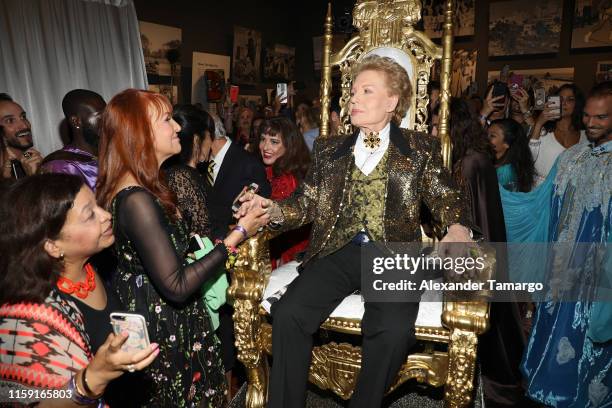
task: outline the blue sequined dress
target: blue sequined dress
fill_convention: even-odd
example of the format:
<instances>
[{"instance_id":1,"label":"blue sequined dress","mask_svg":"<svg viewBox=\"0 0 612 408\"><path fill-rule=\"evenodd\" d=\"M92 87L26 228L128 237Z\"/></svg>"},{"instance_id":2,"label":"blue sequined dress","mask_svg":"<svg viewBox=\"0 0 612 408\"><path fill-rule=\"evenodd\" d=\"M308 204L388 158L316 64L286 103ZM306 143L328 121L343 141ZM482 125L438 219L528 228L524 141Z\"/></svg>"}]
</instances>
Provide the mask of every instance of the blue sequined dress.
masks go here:
<instances>
[{"instance_id":1,"label":"blue sequined dress","mask_svg":"<svg viewBox=\"0 0 612 408\"><path fill-rule=\"evenodd\" d=\"M545 182L531 193L516 193L501 191L502 200L509 242L541 242L568 243L572 248L566 257L568 267L564 270L566 281L571 281L574 286L585 287L590 279L606 279L610 282L612 271L608 245L602 276L588 276L589 268L583 268L585 252L577 249L584 243L609 243L611 239L612 179L612 141L596 147L586 144L576 145L562 154ZM531 398L547 405L560 408L612 407L612 303L579 300L572 302L546 301L538 304L534 318L533 329L521 366L523 373L527 380L528 394ZM575 280L567 279L574 272Z\"/></svg>"}]
</instances>

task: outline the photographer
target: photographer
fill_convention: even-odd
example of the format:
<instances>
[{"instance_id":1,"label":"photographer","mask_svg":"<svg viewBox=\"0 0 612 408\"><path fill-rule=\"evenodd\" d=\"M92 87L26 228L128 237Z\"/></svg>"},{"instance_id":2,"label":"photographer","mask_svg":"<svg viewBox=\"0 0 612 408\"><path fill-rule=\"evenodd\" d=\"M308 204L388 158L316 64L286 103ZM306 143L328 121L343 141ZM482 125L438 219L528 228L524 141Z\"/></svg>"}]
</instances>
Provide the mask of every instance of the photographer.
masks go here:
<instances>
[{"instance_id":1,"label":"photographer","mask_svg":"<svg viewBox=\"0 0 612 408\"><path fill-rule=\"evenodd\" d=\"M508 115L510 100L510 93L506 84L499 81L495 81L490 84L487 90L486 97L483 103L478 120L485 130L493 120L502 119L506 118Z\"/></svg>"},{"instance_id":2,"label":"photographer","mask_svg":"<svg viewBox=\"0 0 612 408\"><path fill-rule=\"evenodd\" d=\"M580 142L586 142L586 137L582 123L582 114L585 102L582 91L574 84L565 84L559 88L557 93L549 97L544 109L538 117L531 133L530 148L532 152L536 174L535 186L543 182L559 155L568 148ZM554 95L559 97L559 107L551 107L551 99Z\"/></svg>"}]
</instances>

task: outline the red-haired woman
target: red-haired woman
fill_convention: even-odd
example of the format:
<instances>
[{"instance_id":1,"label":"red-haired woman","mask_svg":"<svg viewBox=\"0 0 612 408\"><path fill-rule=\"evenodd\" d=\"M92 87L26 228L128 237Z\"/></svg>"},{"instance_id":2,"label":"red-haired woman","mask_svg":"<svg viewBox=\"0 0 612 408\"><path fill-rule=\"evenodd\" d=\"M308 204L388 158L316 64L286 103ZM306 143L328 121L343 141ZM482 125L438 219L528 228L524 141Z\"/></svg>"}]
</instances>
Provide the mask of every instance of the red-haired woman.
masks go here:
<instances>
[{"instance_id":1,"label":"red-haired woman","mask_svg":"<svg viewBox=\"0 0 612 408\"><path fill-rule=\"evenodd\" d=\"M310 162L310 154L302 135L291 121L284 117L277 117L265 120L259 127L258 132L260 138L259 145L259 151L266 168L266 173L272 189L271 200L282 200L288 198L295 190L307 172ZM292 261L297 254L306 250L308 243L308 236L311 228L307 226L294 231L290 231L271 241L270 249L272 260L272 267ZM276 261L280 259L280 264Z\"/></svg>"},{"instance_id":2,"label":"red-haired woman","mask_svg":"<svg viewBox=\"0 0 612 408\"><path fill-rule=\"evenodd\" d=\"M189 235L176 205L176 200L166 184L160 170L162 163L171 156L180 152L180 142L177 134L181 128L172 118L172 108L164 96L146 91L129 89L114 96L108 104L103 115L101 126L100 165L97 192L99 202L111 211L116 239L115 248L118 259L118 270L113 279L113 286L128 309L146 317L150 337L160 345L160 356L148 371L156 387L149 402L155 406L195 406L220 407L225 405L225 380L217 341L201 293L202 284L217 274L237 245L266 222L268 218L260 208L240 220L237 227L206 256L190 264L187 260Z\"/></svg>"}]
</instances>

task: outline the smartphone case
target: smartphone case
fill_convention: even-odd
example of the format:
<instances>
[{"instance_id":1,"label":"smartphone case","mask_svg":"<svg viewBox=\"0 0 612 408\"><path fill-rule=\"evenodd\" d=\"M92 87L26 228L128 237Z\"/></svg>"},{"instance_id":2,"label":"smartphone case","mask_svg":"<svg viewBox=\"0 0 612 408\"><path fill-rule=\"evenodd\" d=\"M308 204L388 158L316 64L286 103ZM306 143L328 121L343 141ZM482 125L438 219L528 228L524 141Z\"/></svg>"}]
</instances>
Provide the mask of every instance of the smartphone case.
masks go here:
<instances>
[{"instance_id":1,"label":"smartphone case","mask_svg":"<svg viewBox=\"0 0 612 408\"><path fill-rule=\"evenodd\" d=\"M147 348L150 346L146 324L146 322L143 316L138 314L124 313L115 312L110 314L111 324L114 333L118 335L124 332L126 332L130 335L122 347L122 351L133 353L138 352Z\"/></svg>"}]
</instances>

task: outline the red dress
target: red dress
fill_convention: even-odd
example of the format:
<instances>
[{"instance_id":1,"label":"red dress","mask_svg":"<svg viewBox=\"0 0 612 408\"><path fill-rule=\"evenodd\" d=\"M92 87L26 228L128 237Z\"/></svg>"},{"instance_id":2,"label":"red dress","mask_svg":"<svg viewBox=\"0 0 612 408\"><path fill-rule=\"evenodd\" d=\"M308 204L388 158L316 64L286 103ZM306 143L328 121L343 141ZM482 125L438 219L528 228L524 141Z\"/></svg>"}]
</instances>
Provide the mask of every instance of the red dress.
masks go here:
<instances>
[{"instance_id":1,"label":"red dress","mask_svg":"<svg viewBox=\"0 0 612 408\"><path fill-rule=\"evenodd\" d=\"M295 230L286 232L275 238L270 243L270 250L272 261L272 269L276 267L294 260L296 255L305 251L308 246L308 239L310 232L310 225L306 225ZM268 166L266 169L266 174L271 186L271 199L276 201L286 199L294 192L298 185L297 179L293 174L287 173L277 176L273 176L272 167Z\"/></svg>"}]
</instances>

